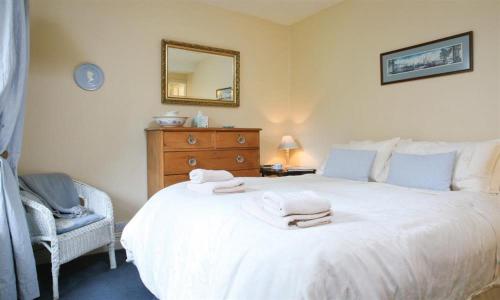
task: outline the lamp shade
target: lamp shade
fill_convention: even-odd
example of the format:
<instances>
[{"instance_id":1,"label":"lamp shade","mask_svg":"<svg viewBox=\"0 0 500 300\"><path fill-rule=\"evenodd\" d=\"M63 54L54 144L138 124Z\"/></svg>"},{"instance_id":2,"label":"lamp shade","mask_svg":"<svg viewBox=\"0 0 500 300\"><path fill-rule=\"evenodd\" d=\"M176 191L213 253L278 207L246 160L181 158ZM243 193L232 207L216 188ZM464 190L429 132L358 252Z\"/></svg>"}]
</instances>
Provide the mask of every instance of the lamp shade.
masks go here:
<instances>
[{"instance_id":1,"label":"lamp shade","mask_svg":"<svg viewBox=\"0 0 500 300\"><path fill-rule=\"evenodd\" d=\"M286 135L282 137L281 142L279 146L280 151L281 150L294 149L299 148L298 145L292 136L288 135Z\"/></svg>"}]
</instances>

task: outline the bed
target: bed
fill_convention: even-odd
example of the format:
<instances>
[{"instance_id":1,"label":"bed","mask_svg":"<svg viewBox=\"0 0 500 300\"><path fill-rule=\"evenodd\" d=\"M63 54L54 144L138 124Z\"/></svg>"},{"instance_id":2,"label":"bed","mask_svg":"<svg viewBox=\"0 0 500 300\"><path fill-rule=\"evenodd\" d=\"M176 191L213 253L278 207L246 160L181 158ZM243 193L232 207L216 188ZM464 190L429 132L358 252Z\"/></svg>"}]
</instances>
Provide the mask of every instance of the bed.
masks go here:
<instances>
[{"instance_id":1,"label":"bed","mask_svg":"<svg viewBox=\"0 0 500 300\"><path fill-rule=\"evenodd\" d=\"M166 188L155 194L127 225L122 236L122 243L127 252L127 260L135 264L145 285L157 298L168 299L465 299L493 284L498 274L500 231L500 198L494 195L461 191L439 192L399 187L383 183L361 182L330 178L312 174L295 177L267 178L244 178L247 189L246 193L207 196L194 193L186 188L186 183L180 183ZM288 230L276 229L241 210L241 202L260 196L264 191L277 190L295 191L301 189L314 190L330 200L334 214L331 224L304 229Z\"/></svg>"}]
</instances>

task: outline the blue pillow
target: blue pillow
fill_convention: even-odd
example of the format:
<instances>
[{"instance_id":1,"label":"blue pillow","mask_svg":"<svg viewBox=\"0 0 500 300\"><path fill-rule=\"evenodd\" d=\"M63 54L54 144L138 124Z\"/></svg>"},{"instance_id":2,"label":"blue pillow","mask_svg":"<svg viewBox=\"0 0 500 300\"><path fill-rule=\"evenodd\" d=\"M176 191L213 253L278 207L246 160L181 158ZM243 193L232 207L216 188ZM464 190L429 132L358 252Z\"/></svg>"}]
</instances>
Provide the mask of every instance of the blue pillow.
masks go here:
<instances>
[{"instance_id":1,"label":"blue pillow","mask_svg":"<svg viewBox=\"0 0 500 300\"><path fill-rule=\"evenodd\" d=\"M407 187L444 191L449 191L451 183L455 160L456 152L450 152L441 154L421 155L409 154L393 153L390 163L390 168L387 183Z\"/></svg>"},{"instance_id":2,"label":"blue pillow","mask_svg":"<svg viewBox=\"0 0 500 300\"><path fill-rule=\"evenodd\" d=\"M369 176L377 151L341 149L333 149L326 163L323 174L324 176L347 179L359 181L368 181Z\"/></svg>"}]
</instances>

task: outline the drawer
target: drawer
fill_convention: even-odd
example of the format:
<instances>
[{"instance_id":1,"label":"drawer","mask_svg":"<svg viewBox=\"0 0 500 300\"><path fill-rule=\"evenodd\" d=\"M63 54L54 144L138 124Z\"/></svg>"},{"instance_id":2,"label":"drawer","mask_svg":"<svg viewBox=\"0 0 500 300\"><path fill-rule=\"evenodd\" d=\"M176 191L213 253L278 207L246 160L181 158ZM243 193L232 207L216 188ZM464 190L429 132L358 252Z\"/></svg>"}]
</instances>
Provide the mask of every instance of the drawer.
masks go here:
<instances>
[{"instance_id":1,"label":"drawer","mask_svg":"<svg viewBox=\"0 0 500 300\"><path fill-rule=\"evenodd\" d=\"M241 170L231 171L232 174L236 177L259 177L261 176L260 171L260 169L252 169L250 170Z\"/></svg>"},{"instance_id":2,"label":"drawer","mask_svg":"<svg viewBox=\"0 0 500 300\"><path fill-rule=\"evenodd\" d=\"M247 132L244 131L240 132L216 132L216 148L234 148L255 147L259 147L259 132Z\"/></svg>"},{"instance_id":3,"label":"drawer","mask_svg":"<svg viewBox=\"0 0 500 300\"><path fill-rule=\"evenodd\" d=\"M164 187L166 187L174 184L177 183L189 180L189 175L187 174L183 174L179 175L174 175L164 176Z\"/></svg>"},{"instance_id":4,"label":"drawer","mask_svg":"<svg viewBox=\"0 0 500 300\"><path fill-rule=\"evenodd\" d=\"M214 138L215 132L163 132L163 142L165 150L186 149L205 149L214 147Z\"/></svg>"},{"instance_id":5,"label":"drawer","mask_svg":"<svg viewBox=\"0 0 500 300\"><path fill-rule=\"evenodd\" d=\"M255 169L259 168L259 150L221 150L217 151L200 151L178 152L164 152L164 175L175 174L180 174L187 173L192 170L197 168L227 170L242 170Z\"/></svg>"}]
</instances>

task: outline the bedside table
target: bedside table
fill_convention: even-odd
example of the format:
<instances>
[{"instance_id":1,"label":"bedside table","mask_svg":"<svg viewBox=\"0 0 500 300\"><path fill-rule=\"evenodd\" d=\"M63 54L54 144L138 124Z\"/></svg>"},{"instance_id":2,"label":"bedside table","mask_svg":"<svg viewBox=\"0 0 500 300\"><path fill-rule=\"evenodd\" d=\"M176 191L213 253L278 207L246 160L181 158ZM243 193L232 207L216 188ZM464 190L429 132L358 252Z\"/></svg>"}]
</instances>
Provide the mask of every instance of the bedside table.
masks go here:
<instances>
[{"instance_id":1,"label":"bedside table","mask_svg":"<svg viewBox=\"0 0 500 300\"><path fill-rule=\"evenodd\" d=\"M285 176L294 176L308 174L314 174L316 173L316 169L310 168L311 169L306 168L302 169L292 169L290 170L286 169L276 170L271 168L270 166L265 165L260 167L260 172L262 176L263 177L272 176L276 176L280 177Z\"/></svg>"}]
</instances>

